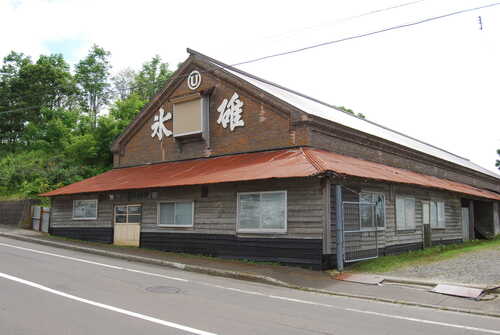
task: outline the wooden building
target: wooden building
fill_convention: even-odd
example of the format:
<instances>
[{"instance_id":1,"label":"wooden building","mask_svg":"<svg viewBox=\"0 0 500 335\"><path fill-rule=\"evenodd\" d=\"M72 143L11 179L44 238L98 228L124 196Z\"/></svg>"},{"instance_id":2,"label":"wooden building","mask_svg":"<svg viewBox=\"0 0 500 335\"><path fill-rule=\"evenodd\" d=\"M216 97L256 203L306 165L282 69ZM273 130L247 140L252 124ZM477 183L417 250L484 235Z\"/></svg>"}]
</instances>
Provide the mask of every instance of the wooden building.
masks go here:
<instances>
[{"instance_id":1,"label":"wooden building","mask_svg":"<svg viewBox=\"0 0 500 335\"><path fill-rule=\"evenodd\" d=\"M319 269L336 266L337 252L347 262L439 244L451 243L500 233L500 176L465 159L400 133L336 109L332 106L226 65L189 49L190 55L162 90L152 100L113 144L114 169L103 174L44 194L52 200L50 233L79 239L164 250L295 264Z\"/></svg>"}]
</instances>

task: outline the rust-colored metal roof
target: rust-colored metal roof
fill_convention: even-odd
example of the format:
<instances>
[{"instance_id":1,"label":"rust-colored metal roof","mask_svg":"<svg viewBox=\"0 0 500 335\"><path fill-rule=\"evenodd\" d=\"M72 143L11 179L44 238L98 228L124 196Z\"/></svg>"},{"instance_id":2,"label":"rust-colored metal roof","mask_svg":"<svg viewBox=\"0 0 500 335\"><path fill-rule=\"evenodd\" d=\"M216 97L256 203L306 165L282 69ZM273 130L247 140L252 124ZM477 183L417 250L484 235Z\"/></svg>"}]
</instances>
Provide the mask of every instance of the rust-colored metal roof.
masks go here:
<instances>
[{"instance_id":1,"label":"rust-colored metal roof","mask_svg":"<svg viewBox=\"0 0 500 335\"><path fill-rule=\"evenodd\" d=\"M239 154L217 157L174 162L168 162L134 167L115 169L85 180L42 194L42 196L52 196L133 189L140 189L207 184L280 178L305 177L312 176L330 171L339 175L356 177L436 188L486 198L500 200L500 194L480 189L467 185L388 166L326 151L312 148L297 148L253 153Z\"/></svg>"}]
</instances>

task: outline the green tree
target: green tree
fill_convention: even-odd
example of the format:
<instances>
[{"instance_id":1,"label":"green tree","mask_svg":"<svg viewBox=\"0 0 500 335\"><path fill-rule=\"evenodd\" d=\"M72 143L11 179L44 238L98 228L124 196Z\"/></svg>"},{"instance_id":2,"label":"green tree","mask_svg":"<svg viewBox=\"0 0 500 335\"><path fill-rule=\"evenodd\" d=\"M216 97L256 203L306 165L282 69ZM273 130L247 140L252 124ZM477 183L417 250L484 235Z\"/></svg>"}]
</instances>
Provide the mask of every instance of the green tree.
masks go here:
<instances>
[{"instance_id":1,"label":"green tree","mask_svg":"<svg viewBox=\"0 0 500 335\"><path fill-rule=\"evenodd\" d=\"M496 165L500 170L500 159L497 159L496 161ZM499 150L498 148L497 153L500 158L500 149Z\"/></svg>"},{"instance_id":2,"label":"green tree","mask_svg":"<svg viewBox=\"0 0 500 335\"><path fill-rule=\"evenodd\" d=\"M81 91L81 105L91 118L93 128L97 127L97 121L100 110L104 106L110 101L112 94L110 80L110 71L111 67L109 60L110 53L94 44L87 56L76 65L75 70L75 78Z\"/></svg>"},{"instance_id":3,"label":"green tree","mask_svg":"<svg viewBox=\"0 0 500 335\"><path fill-rule=\"evenodd\" d=\"M117 99L122 100L126 99L130 95L133 90L135 83L136 72L129 68L125 68L127 69L122 70L112 77L113 86L114 90L114 94Z\"/></svg>"},{"instance_id":4,"label":"green tree","mask_svg":"<svg viewBox=\"0 0 500 335\"><path fill-rule=\"evenodd\" d=\"M69 107L74 104L78 91L72 75L69 70L69 66L60 54L47 56L41 55L36 63L32 63L31 59L20 53L12 52L4 59L4 63L0 71L0 142L14 144L18 144L27 126L33 122L43 122L44 113L40 112L45 108L58 108Z\"/></svg>"},{"instance_id":5,"label":"green tree","mask_svg":"<svg viewBox=\"0 0 500 335\"><path fill-rule=\"evenodd\" d=\"M335 108L339 110L353 115L359 118L364 119L366 118L364 114L360 113L356 113L351 109L347 108L343 106L335 106Z\"/></svg>"},{"instance_id":6,"label":"green tree","mask_svg":"<svg viewBox=\"0 0 500 335\"><path fill-rule=\"evenodd\" d=\"M126 98L127 99L117 101L111 106L110 111L110 115L116 120L119 125L120 132L124 130L135 118L136 116L146 104L148 100L142 99L137 93L133 93Z\"/></svg>"},{"instance_id":7,"label":"green tree","mask_svg":"<svg viewBox=\"0 0 500 335\"><path fill-rule=\"evenodd\" d=\"M144 100L150 100L159 90L163 88L167 80L172 76L173 72L169 70L169 64L161 61L161 56L156 55L150 61L143 64L142 68L135 77L133 90Z\"/></svg>"}]
</instances>

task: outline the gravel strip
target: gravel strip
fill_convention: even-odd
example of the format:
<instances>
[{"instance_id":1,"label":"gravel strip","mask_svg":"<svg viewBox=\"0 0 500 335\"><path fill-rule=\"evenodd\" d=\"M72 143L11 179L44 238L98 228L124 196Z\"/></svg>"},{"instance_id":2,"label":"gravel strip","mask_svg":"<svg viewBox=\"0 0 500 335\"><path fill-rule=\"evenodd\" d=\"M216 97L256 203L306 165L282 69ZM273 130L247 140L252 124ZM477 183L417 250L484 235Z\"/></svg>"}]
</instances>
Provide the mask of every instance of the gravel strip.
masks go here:
<instances>
[{"instance_id":1,"label":"gravel strip","mask_svg":"<svg viewBox=\"0 0 500 335\"><path fill-rule=\"evenodd\" d=\"M484 250L474 252L470 252L454 258L433 263L418 265L414 265L393 271L383 273L389 276L414 278L430 280L436 282L453 282L466 284L485 285L491 286L495 285L500 286L500 247Z\"/></svg>"}]
</instances>

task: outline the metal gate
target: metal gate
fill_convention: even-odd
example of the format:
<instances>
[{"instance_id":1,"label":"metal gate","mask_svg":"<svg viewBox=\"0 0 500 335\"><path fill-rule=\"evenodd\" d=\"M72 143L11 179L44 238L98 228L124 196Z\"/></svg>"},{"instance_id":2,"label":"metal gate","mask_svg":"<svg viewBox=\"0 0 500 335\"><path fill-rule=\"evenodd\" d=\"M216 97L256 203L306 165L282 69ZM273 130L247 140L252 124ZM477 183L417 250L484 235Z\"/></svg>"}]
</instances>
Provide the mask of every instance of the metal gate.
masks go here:
<instances>
[{"instance_id":1,"label":"metal gate","mask_svg":"<svg viewBox=\"0 0 500 335\"><path fill-rule=\"evenodd\" d=\"M342 202L343 222L343 244L344 262L348 263L363 260L370 259L378 257L378 231L375 218L375 203L367 202Z\"/></svg>"}]
</instances>

